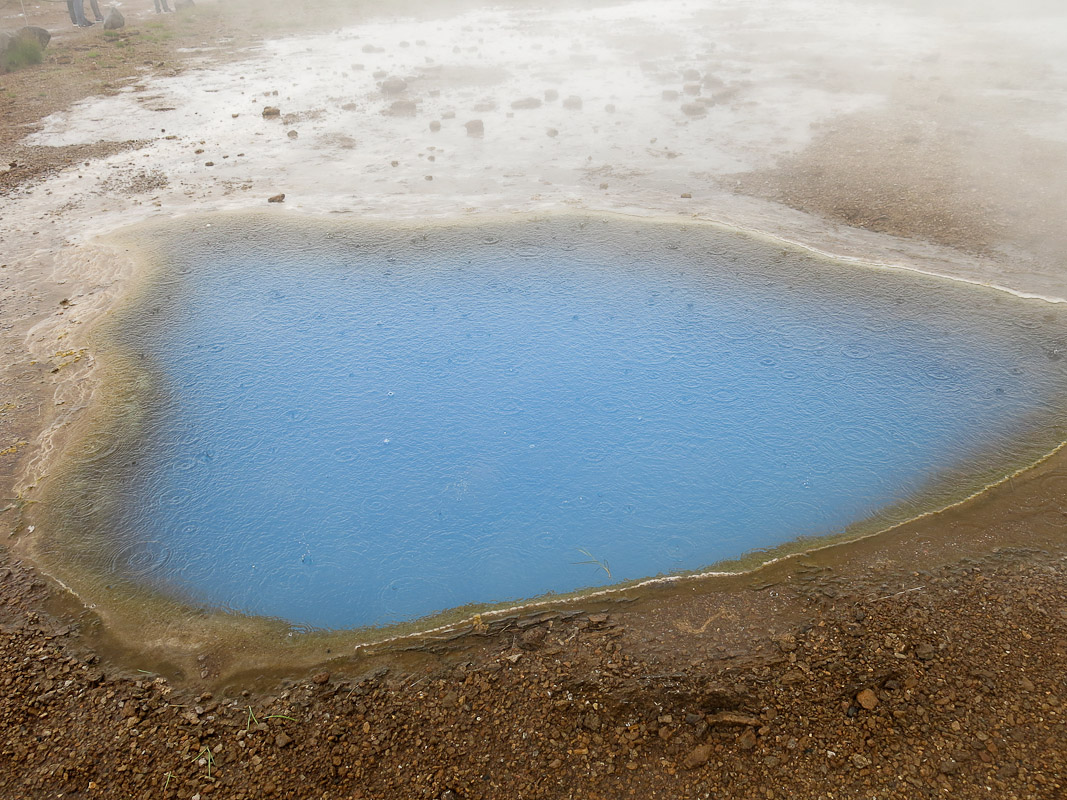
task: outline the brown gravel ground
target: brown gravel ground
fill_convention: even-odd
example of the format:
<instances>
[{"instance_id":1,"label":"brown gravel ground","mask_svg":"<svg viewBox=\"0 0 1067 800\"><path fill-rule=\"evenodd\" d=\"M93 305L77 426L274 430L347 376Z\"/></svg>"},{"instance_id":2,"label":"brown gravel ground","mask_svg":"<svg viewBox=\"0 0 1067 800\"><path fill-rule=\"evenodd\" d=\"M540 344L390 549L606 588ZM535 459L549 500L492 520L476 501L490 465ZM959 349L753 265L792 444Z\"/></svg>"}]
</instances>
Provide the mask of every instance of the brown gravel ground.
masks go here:
<instances>
[{"instance_id":1,"label":"brown gravel ground","mask_svg":"<svg viewBox=\"0 0 1067 800\"><path fill-rule=\"evenodd\" d=\"M1061 800L1067 796L1067 567L1061 548L987 547L977 558L941 557L929 571L917 571L906 547L886 557L886 543L857 554L839 575L817 559L799 564L783 579L755 576L722 593L683 588L650 600L584 611L557 611L476 627L463 637L417 642L363 657L338 659L311 675L216 677L206 656L200 678L135 670L137 658L110 645L92 613L70 607L56 587L0 550L0 798L437 798L917 798ZM26 148L16 143L41 117L129 78L181 71L178 49L226 36L234 54L263 35L304 25L324 25L323 15L294 24L290 9L235 1L160 20L135 7L145 23L115 38L97 29L71 32L61 5L50 12L57 36L42 66L0 76L0 167L0 192L26 185L60 168L136 143L103 143L85 148ZM778 171L744 177L742 188L838 220L977 250L996 246L996 226L976 240L974 224L1014 190L1007 178L985 202L948 203L944 219L908 218L908 192L953 194L959 173L925 173L914 181L874 182L856 177L864 146L884 152L921 146L910 138L888 143L872 138L879 125L858 119L856 163L834 159L836 131ZM320 2L332 19L352 21L360 5ZM995 523L1019 543L1029 536L1010 516ZM902 540L927 547L924 534ZM922 147L950 146L927 138Z\"/></svg>"}]
</instances>

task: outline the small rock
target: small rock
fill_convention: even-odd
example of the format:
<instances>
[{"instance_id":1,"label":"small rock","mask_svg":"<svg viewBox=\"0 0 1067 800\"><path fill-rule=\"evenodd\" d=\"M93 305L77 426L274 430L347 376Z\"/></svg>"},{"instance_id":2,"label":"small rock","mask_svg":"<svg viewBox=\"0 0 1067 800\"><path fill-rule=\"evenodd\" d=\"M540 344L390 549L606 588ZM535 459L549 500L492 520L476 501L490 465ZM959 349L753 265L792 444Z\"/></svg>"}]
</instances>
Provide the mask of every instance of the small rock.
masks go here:
<instances>
[{"instance_id":1,"label":"small rock","mask_svg":"<svg viewBox=\"0 0 1067 800\"><path fill-rule=\"evenodd\" d=\"M869 766L871 762L867 758L860 754L854 754L852 757L852 762L856 768L863 768Z\"/></svg>"},{"instance_id":2,"label":"small rock","mask_svg":"<svg viewBox=\"0 0 1067 800\"><path fill-rule=\"evenodd\" d=\"M285 198L285 193L279 193L268 198L268 203L280 203L284 202Z\"/></svg>"},{"instance_id":3,"label":"small rock","mask_svg":"<svg viewBox=\"0 0 1067 800\"><path fill-rule=\"evenodd\" d=\"M265 106L262 111L262 116L265 118L274 118L280 116L280 110L278 107L270 106Z\"/></svg>"},{"instance_id":4,"label":"small rock","mask_svg":"<svg viewBox=\"0 0 1067 800\"><path fill-rule=\"evenodd\" d=\"M806 674L800 670L792 670L782 675L780 679L780 684L787 686L794 685L807 682L808 679Z\"/></svg>"},{"instance_id":5,"label":"small rock","mask_svg":"<svg viewBox=\"0 0 1067 800\"><path fill-rule=\"evenodd\" d=\"M314 684L320 685L324 685L329 682L331 675L330 673L325 671L313 675L311 679Z\"/></svg>"},{"instance_id":6,"label":"small rock","mask_svg":"<svg viewBox=\"0 0 1067 800\"><path fill-rule=\"evenodd\" d=\"M563 107L572 110L580 110L584 104L580 97L572 95L566 98L562 103Z\"/></svg>"},{"instance_id":7,"label":"small rock","mask_svg":"<svg viewBox=\"0 0 1067 800\"><path fill-rule=\"evenodd\" d=\"M417 106L415 102L410 100L395 100L383 113L390 116L414 116L417 110Z\"/></svg>"},{"instance_id":8,"label":"small rock","mask_svg":"<svg viewBox=\"0 0 1067 800\"><path fill-rule=\"evenodd\" d=\"M922 642L917 645L915 649L915 654L918 659L925 661L933 659L937 652L935 647L931 644L927 642Z\"/></svg>"},{"instance_id":9,"label":"small rock","mask_svg":"<svg viewBox=\"0 0 1067 800\"><path fill-rule=\"evenodd\" d=\"M521 635L519 643L523 649L534 649L541 646L545 640L548 632L542 627L535 627L526 631Z\"/></svg>"},{"instance_id":10,"label":"small rock","mask_svg":"<svg viewBox=\"0 0 1067 800\"><path fill-rule=\"evenodd\" d=\"M702 116L707 113L705 104L701 103L686 103L681 106L682 111L685 115L694 117L698 116Z\"/></svg>"},{"instance_id":11,"label":"small rock","mask_svg":"<svg viewBox=\"0 0 1067 800\"><path fill-rule=\"evenodd\" d=\"M279 748L284 748L289 746L293 742L292 738L283 732L278 734L275 738L275 745Z\"/></svg>"},{"instance_id":12,"label":"small rock","mask_svg":"<svg viewBox=\"0 0 1067 800\"><path fill-rule=\"evenodd\" d=\"M737 743L740 749L746 751L755 748L757 741L755 730L751 727L747 727L737 739Z\"/></svg>"},{"instance_id":13,"label":"small rock","mask_svg":"<svg viewBox=\"0 0 1067 800\"><path fill-rule=\"evenodd\" d=\"M692 194L688 192L684 192L679 196L683 199L690 199L692 198Z\"/></svg>"},{"instance_id":14,"label":"small rock","mask_svg":"<svg viewBox=\"0 0 1067 800\"><path fill-rule=\"evenodd\" d=\"M116 30L125 27L125 21L123 16L116 7L112 6L108 11L103 22L103 26L105 30Z\"/></svg>"},{"instance_id":15,"label":"small rock","mask_svg":"<svg viewBox=\"0 0 1067 800\"><path fill-rule=\"evenodd\" d=\"M429 123L429 128L432 132L436 132L441 130L441 122L437 120L434 120Z\"/></svg>"},{"instance_id":16,"label":"small rock","mask_svg":"<svg viewBox=\"0 0 1067 800\"><path fill-rule=\"evenodd\" d=\"M708 744L704 744L696 747L686 755L682 763L683 768L690 770L706 764L710 760L712 753L712 747Z\"/></svg>"},{"instance_id":17,"label":"small rock","mask_svg":"<svg viewBox=\"0 0 1067 800\"><path fill-rule=\"evenodd\" d=\"M683 86L683 90L685 94L693 96L699 95L701 92L701 88L700 84L696 83L688 83Z\"/></svg>"},{"instance_id":18,"label":"small rock","mask_svg":"<svg viewBox=\"0 0 1067 800\"><path fill-rule=\"evenodd\" d=\"M548 128L546 131L547 137L554 138L558 136L558 130L554 128Z\"/></svg>"},{"instance_id":19,"label":"small rock","mask_svg":"<svg viewBox=\"0 0 1067 800\"><path fill-rule=\"evenodd\" d=\"M856 700L862 708L869 711L874 709L878 705L879 700L875 693L869 689L865 689L856 694Z\"/></svg>"},{"instance_id":20,"label":"small rock","mask_svg":"<svg viewBox=\"0 0 1067 800\"><path fill-rule=\"evenodd\" d=\"M544 99L548 102L552 102L558 99L558 91L554 89L549 89L544 91Z\"/></svg>"},{"instance_id":21,"label":"small rock","mask_svg":"<svg viewBox=\"0 0 1067 800\"><path fill-rule=\"evenodd\" d=\"M291 139L296 139L299 135L297 130L293 129L287 132L287 137Z\"/></svg>"},{"instance_id":22,"label":"small rock","mask_svg":"<svg viewBox=\"0 0 1067 800\"><path fill-rule=\"evenodd\" d=\"M389 76L382 83L381 89L384 94L399 94L405 91L408 85L404 79L397 76Z\"/></svg>"},{"instance_id":23,"label":"small rock","mask_svg":"<svg viewBox=\"0 0 1067 800\"><path fill-rule=\"evenodd\" d=\"M948 759L940 763L939 770L941 774L950 775L957 773L960 768L960 764L954 760Z\"/></svg>"},{"instance_id":24,"label":"small rock","mask_svg":"<svg viewBox=\"0 0 1067 800\"><path fill-rule=\"evenodd\" d=\"M542 103L540 99L533 97L528 97L512 102L510 108L518 110L535 109L541 107Z\"/></svg>"},{"instance_id":25,"label":"small rock","mask_svg":"<svg viewBox=\"0 0 1067 800\"><path fill-rule=\"evenodd\" d=\"M757 717L751 715L730 711L723 711L707 715L706 720L709 724L722 724L759 727L761 723Z\"/></svg>"},{"instance_id":26,"label":"small rock","mask_svg":"<svg viewBox=\"0 0 1067 800\"><path fill-rule=\"evenodd\" d=\"M684 80L689 81L696 81L700 80L701 76L699 70L690 68L683 71L682 75Z\"/></svg>"},{"instance_id":27,"label":"small rock","mask_svg":"<svg viewBox=\"0 0 1067 800\"><path fill-rule=\"evenodd\" d=\"M1022 690L1028 692L1034 692L1036 687L1035 684L1026 677L1022 677L1019 681L1019 685Z\"/></svg>"},{"instance_id":28,"label":"small rock","mask_svg":"<svg viewBox=\"0 0 1067 800\"><path fill-rule=\"evenodd\" d=\"M465 126L468 136L476 137L480 137L484 135L484 125L481 119L476 119L465 123Z\"/></svg>"}]
</instances>

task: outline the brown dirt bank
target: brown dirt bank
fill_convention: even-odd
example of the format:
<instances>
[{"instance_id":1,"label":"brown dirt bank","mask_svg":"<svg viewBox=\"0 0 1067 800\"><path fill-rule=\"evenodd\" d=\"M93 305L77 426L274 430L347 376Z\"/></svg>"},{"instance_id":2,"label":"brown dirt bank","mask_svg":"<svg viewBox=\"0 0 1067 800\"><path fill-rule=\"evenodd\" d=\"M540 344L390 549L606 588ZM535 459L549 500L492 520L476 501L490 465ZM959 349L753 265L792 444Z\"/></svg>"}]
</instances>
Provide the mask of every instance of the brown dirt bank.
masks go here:
<instances>
[{"instance_id":1,"label":"brown dirt bank","mask_svg":"<svg viewBox=\"0 0 1067 800\"><path fill-rule=\"evenodd\" d=\"M311 675L246 675L219 679L241 655L206 651L195 656L199 672L138 662L137 654L118 650L91 612L79 609L28 566L0 553L0 798L104 797L347 798L677 798L840 797L1063 798L1067 792L1067 564L1065 560L1062 458L960 510L855 546L824 552L721 584L689 584L643 595L633 602L509 621L453 639L426 640L332 662ZM19 192L55 171L134 143L102 143L86 148L27 148L17 143L42 116L122 82L187 68L179 48L225 44L210 57L226 59L265 35L352 20L372 4L317 3L332 14L294 18L293 8L238 1L134 25L118 38L95 29L58 35L40 67L0 76L0 169L0 192ZM773 173L750 176L747 190L854 224L984 252L1004 241L999 217L957 186L961 171L921 169L921 164L945 164L941 140L898 131L906 159L830 158L843 150L831 137ZM2 441L22 441L38 413L31 387L49 365L26 365L14 404L0 397ZM1009 187L991 197L1028 225L1024 173L1005 171ZM0 489L6 490L27 448L0 453ZM1067 251L1038 219L1031 254ZM3 314L28 315L61 299L35 297ZM64 7L50 9L53 30L70 31ZM880 164L878 182L863 178L872 163ZM890 152L887 143L871 140L872 153ZM853 141L882 128L872 122Z\"/></svg>"}]
</instances>

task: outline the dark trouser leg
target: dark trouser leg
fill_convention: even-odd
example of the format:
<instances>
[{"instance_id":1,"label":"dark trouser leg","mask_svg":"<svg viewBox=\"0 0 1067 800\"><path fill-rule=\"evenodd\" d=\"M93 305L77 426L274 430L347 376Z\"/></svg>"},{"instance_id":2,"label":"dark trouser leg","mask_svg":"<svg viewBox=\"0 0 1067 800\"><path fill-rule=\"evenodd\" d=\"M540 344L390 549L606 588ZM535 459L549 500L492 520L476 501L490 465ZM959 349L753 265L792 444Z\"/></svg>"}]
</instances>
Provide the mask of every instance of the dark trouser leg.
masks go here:
<instances>
[{"instance_id":1,"label":"dark trouser leg","mask_svg":"<svg viewBox=\"0 0 1067 800\"><path fill-rule=\"evenodd\" d=\"M83 0L67 0L68 9L73 24L83 27L90 26L84 15Z\"/></svg>"},{"instance_id":2,"label":"dark trouser leg","mask_svg":"<svg viewBox=\"0 0 1067 800\"><path fill-rule=\"evenodd\" d=\"M97 0L90 0L91 9L92 9L95 19L99 21L103 20Z\"/></svg>"}]
</instances>

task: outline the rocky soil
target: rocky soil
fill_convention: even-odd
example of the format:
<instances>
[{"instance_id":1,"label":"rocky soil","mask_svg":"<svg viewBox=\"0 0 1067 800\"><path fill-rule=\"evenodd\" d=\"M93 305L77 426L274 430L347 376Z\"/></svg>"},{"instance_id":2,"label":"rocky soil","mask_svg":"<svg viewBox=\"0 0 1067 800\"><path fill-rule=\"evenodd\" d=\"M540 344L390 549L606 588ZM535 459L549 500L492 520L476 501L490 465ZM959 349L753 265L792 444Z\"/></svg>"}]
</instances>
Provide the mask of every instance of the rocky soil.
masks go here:
<instances>
[{"instance_id":1,"label":"rocky soil","mask_svg":"<svg viewBox=\"0 0 1067 800\"><path fill-rule=\"evenodd\" d=\"M460 652L389 668L340 659L326 670L261 687L176 685L157 675L127 672L83 647L78 626L41 611L47 587L21 564L4 564L0 616L0 795L5 797L256 798L809 798L1063 798L1067 785L1067 560L1014 550L918 576L916 589L882 597L794 596L802 624L724 656L699 656L700 648L663 650L650 643L647 630L630 629L626 613L548 614L492 636L467 638ZM694 644L718 637L709 621L690 633Z\"/></svg>"}]
</instances>

